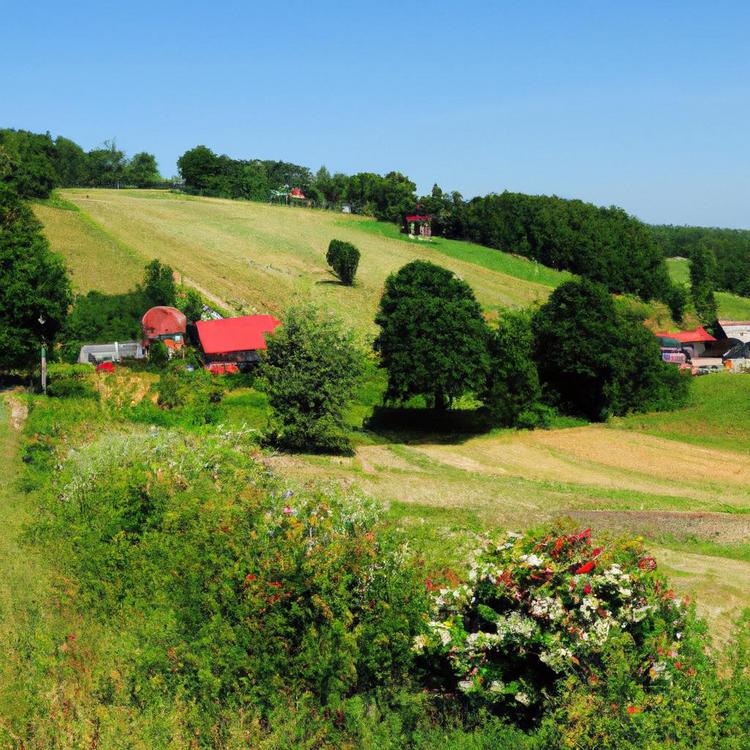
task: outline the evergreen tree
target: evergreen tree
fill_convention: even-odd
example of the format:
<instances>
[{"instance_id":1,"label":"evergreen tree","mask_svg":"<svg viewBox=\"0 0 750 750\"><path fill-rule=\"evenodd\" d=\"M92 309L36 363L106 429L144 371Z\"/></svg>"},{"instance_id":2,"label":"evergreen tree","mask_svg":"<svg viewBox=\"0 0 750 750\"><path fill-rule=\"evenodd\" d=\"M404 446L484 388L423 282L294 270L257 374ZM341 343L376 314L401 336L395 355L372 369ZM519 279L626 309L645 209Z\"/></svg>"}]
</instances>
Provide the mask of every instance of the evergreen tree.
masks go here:
<instances>
[{"instance_id":1,"label":"evergreen tree","mask_svg":"<svg viewBox=\"0 0 750 750\"><path fill-rule=\"evenodd\" d=\"M176 286L173 277L173 272L170 266L161 264L159 260L153 259L145 268L144 286L143 291L147 302L149 306L174 306L176 303Z\"/></svg>"},{"instance_id":2,"label":"evergreen tree","mask_svg":"<svg viewBox=\"0 0 750 750\"><path fill-rule=\"evenodd\" d=\"M31 369L38 360L40 344L52 345L65 320L72 298L69 278L62 258L50 251L48 243L41 231L41 226L30 209L9 186L0 184L0 371Z\"/></svg>"},{"instance_id":3,"label":"evergreen tree","mask_svg":"<svg viewBox=\"0 0 750 750\"><path fill-rule=\"evenodd\" d=\"M403 402L416 395L424 395L431 404L440 410L450 406L453 400L468 392L477 392L483 389L489 365L487 345L488 331L479 306L469 285L446 269L426 261L413 261L388 277L375 321L382 328L374 344L388 373L387 400Z\"/></svg>"}]
</instances>

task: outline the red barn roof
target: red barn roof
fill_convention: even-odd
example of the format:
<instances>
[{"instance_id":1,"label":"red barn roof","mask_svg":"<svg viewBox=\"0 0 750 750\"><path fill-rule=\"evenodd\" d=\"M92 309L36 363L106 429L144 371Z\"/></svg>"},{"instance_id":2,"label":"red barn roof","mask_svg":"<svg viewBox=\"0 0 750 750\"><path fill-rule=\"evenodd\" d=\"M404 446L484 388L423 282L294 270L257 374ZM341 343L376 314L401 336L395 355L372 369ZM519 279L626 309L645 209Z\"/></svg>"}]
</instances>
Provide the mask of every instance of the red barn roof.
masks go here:
<instances>
[{"instance_id":1,"label":"red barn roof","mask_svg":"<svg viewBox=\"0 0 750 750\"><path fill-rule=\"evenodd\" d=\"M249 351L266 349L265 334L272 332L281 322L271 315L251 315L231 318L196 322L196 328L202 349L207 354L220 354L241 351Z\"/></svg>"},{"instance_id":2,"label":"red barn roof","mask_svg":"<svg viewBox=\"0 0 750 750\"><path fill-rule=\"evenodd\" d=\"M717 340L714 337L707 333L703 327L699 327L691 331L664 332L656 333L657 336L668 338L672 338L682 343L713 342Z\"/></svg>"},{"instance_id":3,"label":"red barn roof","mask_svg":"<svg viewBox=\"0 0 750 750\"><path fill-rule=\"evenodd\" d=\"M172 334L185 334L187 321L185 315L180 311L174 307L162 306L157 306L148 310L144 315L142 319L142 325L145 338L154 338L161 336Z\"/></svg>"}]
</instances>

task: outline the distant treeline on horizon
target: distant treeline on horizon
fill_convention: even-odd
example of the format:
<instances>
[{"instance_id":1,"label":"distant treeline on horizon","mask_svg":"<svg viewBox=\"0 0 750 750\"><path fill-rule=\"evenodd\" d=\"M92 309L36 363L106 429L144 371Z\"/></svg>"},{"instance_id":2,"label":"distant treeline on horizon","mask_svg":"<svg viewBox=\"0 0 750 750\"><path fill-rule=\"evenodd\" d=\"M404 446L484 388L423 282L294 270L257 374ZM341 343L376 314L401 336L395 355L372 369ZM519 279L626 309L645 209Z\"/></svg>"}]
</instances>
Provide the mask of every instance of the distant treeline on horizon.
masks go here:
<instances>
[{"instance_id":1,"label":"distant treeline on horizon","mask_svg":"<svg viewBox=\"0 0 750 750\"><path fill-rule=\"evenodd\" d=\"M199 195L268 202L272 192L284 186L299 187L312 204L324 208L339 208L346 203L353 212L373 216L379 220L401 224L406 214L416 211L433 216L433 233L454 239L467 240L507 252L519 254L556 269L564 269L605 284L610 291L666 301L677 320L685 304L685 292L670 281L663 258L674 256L692 257L698 248L708 248L717 257L715 287L750 297L750 230L647 225L618 207L600 207L580 200L506 192L465 199L458 191L446 192L436 184L429 195L418 196L415 183L400 172L332 174L323 166L315 173L308 167L282 161L231 158L200 145L185 152L177 161L185 192ZM26 198L45 198L56 187L141 187L166 186L153 155L142 151L129 158L111 141L87 152L67 138L6 129L0 131L0 181L12 184Z\"/></svg>"}]
</instances>

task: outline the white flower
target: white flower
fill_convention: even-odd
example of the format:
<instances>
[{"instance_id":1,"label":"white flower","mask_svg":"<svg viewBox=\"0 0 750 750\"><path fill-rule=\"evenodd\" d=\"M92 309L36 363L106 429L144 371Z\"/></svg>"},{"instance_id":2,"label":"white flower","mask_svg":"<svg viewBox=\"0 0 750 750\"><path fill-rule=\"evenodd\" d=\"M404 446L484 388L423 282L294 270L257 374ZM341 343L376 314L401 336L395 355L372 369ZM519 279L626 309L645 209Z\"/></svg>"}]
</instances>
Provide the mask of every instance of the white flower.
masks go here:
<instances>
[{"instance_id":1,"label":"white flower","mask_svg":"<svg viewBox=\"0 0 750 750\"><path fill-rule=\"evenodd\" d=\"M425 635L417 635L414 639L412 647L412 651L419 654L423 652L428 642Z\"/></svg>"},{"instance_id":2,"label":"white flower","mask_svg":"<svg viewBox=\"0 0 750 750\"><path fill-rule=\"evenodd\" d=\"M531 704L531 699L529 695L525 692L520 691L514 696L515 700L523 705L527 706Z\"/></svg>"},{"instance_id":3,"label":"white flower","mask_svg":"<svg viewBox=\"0 0 750 750\"><path fill-rule=\"evenodd\" d=\"M473 680L461 680L458 684L459 689L465 692L469 691L473 686Z\"/></svg>"},{"instance_id":4,"label":"white flower","mask_svg":"<svg viewBox=\"0 0 750 750\"><path fill-rule=\"evenodd\" d=\"M546 618L553 622L561 619L564 615L564 608L559 598L545 597L533 599L530 606L530 611L531 615L537 618Z\"/></svg>"},{"instance_id":5,"label":"white flower","mask_svg":"<svg viewBox=\"0 0 750 750\"><path fill-rule=\"evenodd\" d=\"M520 559L525 562L529 565L533 567L540 567L543 563L543 559L536 555L532 553L533 554L527 554L521 555Z\"/></svg>"},{"instance_id":6,"label":"white flower","mask_svg":"<svg viewBox=\"0 0 750 750\"><path fill-rule=\"evenodd\" d=\"M491 682L489 686L489 691L493 693L500 693L503 691L504 685L501 681L496 680Z\"/></svg>"}]
</instances>

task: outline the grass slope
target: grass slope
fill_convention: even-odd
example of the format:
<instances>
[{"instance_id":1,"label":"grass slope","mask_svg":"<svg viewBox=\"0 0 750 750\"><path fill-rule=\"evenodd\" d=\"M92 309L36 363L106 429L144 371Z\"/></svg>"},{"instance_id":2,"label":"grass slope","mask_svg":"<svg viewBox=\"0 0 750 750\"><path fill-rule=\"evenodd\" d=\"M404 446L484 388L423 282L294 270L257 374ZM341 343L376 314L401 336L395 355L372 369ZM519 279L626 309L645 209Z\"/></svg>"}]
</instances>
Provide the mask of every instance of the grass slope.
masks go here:
<instances>
[{"instance_id":1,"label":"grass slope","mask_svg":"<svg viewBox=\"0 0 750 750\"><path fill-rule=\"evenodd\" d=\"M362 332L374 333L373 318L386 276L414 258L429 259L448 267L471 284L484 308L523 307L546 298L554 285L566 277L529 262L466 243L422 245L368 230L368 220L327 212L217 199L196 199L157 191L67 190L61 196L79 208L79 215L46 206L36 207L53 247L65 255L81 288L97 286L113 292L106 274L114 254L137 258L137 265L155 257L173 266L190 283L211 293L235 309L278 313L296 299L316 299ZM333 237L354 242L363 252L355 288L342 287L329 271L325 258L328 243ZM93 241L90 222L95 222L106 238L117 238L118 248Z\"/></svg>"},{"instance_id":2,"label":"grass slope","mask_svg":"<svg viewBox=\"0 0 750 750\"><path fill-rule=\"evenodd\" d=\"M750 298L743 297L727 292L716 292L715 295L720 319L741 320L750 320ZM668 258L666 262L670 275L675 282L689 286L690 282L689 269L689 260L685 258Z\"/></svg>"}]
</instances>

